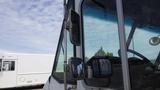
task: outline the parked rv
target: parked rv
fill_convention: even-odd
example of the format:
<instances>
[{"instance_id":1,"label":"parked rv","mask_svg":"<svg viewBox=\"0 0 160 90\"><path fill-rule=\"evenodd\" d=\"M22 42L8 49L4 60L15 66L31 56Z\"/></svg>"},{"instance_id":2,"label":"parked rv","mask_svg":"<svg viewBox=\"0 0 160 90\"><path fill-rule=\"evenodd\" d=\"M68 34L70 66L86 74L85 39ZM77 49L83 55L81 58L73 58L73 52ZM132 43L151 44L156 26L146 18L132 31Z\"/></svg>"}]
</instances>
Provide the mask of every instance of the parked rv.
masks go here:
<instances>
[{"instance_id":1,"label":"parked rv","mask_svg":"<svg viewBox=\"0 0 160 90\"><path fill-rule=\"evenodd\" d=\"M53 61L54 55L50 54L30 54L12 53L6 53L2 54L1 52L0 59L0 89L5 88L25 87L32 86L42 85L46 82L48 78L51 73Z\"/></svg>"}]
</instances>

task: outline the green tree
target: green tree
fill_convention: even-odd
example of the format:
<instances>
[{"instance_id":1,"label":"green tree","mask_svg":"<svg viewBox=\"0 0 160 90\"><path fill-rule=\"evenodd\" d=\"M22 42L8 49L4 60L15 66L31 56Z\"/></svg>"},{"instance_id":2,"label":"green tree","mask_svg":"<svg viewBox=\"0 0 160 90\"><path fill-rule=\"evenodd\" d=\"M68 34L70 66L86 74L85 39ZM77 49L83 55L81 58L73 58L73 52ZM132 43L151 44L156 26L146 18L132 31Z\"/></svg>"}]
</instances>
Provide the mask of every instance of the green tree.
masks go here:
<instances>
[{"instance_id":1,"label":"green tree","mask_svg":"<svg viewBox=\"0 0 160 90\"><path fill-rule=\"evenodd\" d=\"M102 46L95 54L94 56L113 56L113 53L107 52L104 51Z\"/></svg>"}]
</instances>

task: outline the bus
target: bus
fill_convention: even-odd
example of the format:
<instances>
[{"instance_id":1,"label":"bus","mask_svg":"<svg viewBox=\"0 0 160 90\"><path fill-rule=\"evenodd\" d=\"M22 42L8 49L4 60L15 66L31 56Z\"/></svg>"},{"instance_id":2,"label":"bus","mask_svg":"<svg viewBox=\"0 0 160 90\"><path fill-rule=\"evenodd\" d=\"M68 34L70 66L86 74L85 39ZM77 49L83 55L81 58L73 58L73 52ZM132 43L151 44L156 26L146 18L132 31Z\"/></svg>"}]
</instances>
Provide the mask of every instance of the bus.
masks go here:
<instances>
[{"instance_id":1,"label":"bus","mask_svg":"<svg viewBox=\"0 0 160 90\"><path fill-rule=\"evenodd\" d=\"M0 89L9 88L26 87L32 86L36 86L43 85L46 81L51 73L52 66L54 55L52 54L33 54L15 53L1 53L0 56Z\"/></svg>"},{"instance_id":2,"label":"bus","mask_svg":"<svg viewBox=\"0 0 160 90\"><path fill-rule=\"evenodd\" d=\"M60 36L51 76L50 77L42 90L160 90L160 12L160 0L64 0L64 9L65 13L62 28L61 34Z\"/></svg>"}]
</instances>

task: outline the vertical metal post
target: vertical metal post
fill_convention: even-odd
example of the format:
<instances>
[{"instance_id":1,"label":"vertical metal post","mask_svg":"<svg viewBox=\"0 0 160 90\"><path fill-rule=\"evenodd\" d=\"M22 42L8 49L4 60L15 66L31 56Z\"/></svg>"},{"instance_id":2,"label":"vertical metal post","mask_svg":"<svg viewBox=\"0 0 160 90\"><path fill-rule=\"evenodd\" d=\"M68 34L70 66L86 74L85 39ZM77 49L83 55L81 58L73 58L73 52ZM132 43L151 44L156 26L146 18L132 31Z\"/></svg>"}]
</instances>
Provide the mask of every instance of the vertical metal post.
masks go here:
<instances>
[{"instance_id":1,"label":"vertical metal post","mask_svg":"<svg viewBox=\"0 0 160 90\"><path fill-rule=\"evenodd\" d=\"M63 29L64 39L64 90L67 90L67 36L66 23L66 10L67 12L66 8L67 10L66 4L66 0L64 0L64 19L65 17L64 24L64 29L63 27L64 31Z\"/></svg>"},{"instance_id":2,"label":"vertical metal post","mask_svg":"<svg viewBox=\"0 0 160 90\"><path fill-rule=\"evenodd\" d=\"M126 46L127 48L126 43L125 30L124 23L123 8L122 0L116 0L116 4L118 19L118 27L119 35L120 41L119 39L120 43L121 57L122 66L123 78L124 90L131 90L130 80L129 69L127 57L127 51Z\"/></svg>"}]
</instances>

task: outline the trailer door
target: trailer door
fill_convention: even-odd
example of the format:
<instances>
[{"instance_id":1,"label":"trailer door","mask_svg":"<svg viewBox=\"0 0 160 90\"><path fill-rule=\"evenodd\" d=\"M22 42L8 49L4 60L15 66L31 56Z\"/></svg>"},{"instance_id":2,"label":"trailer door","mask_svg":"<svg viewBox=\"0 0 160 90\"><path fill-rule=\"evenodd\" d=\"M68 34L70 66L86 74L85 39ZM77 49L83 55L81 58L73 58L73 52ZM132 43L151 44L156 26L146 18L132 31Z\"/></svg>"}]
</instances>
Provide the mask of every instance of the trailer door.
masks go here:
<instances>
[{"instance_id":1,"label":"trailer door","mask_svg":"<svg viewBox=\"0 0 160 90\"><path fill-rule=\"evenodd\" d=\"M4 88L15 87L16 85L16 71L17 71L16 67L17 63L16 64L17 59L12 57L13 56L4 56L6 57L2 57L4 58L0 60L0 68L1 66L0 75L0 88Z\"/></svg>"}]
</instances>

